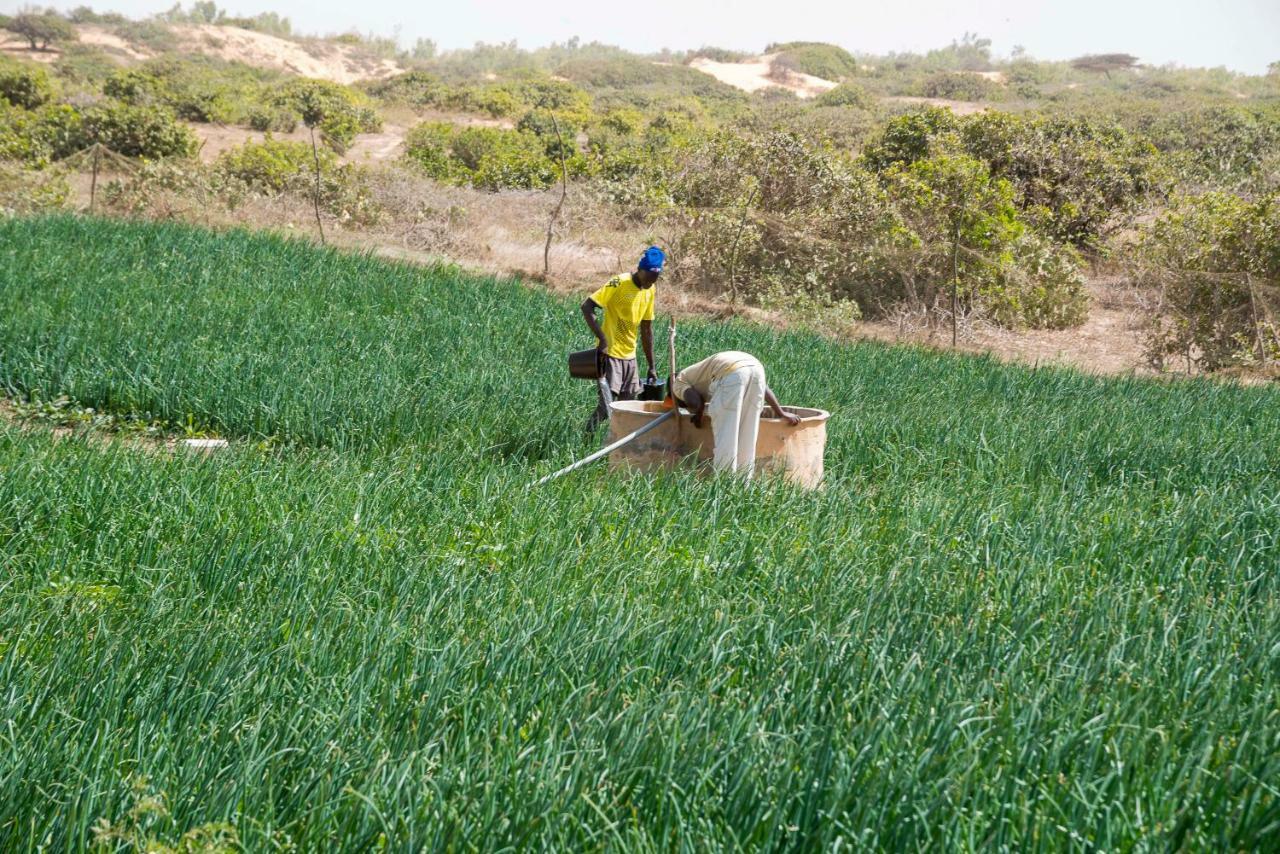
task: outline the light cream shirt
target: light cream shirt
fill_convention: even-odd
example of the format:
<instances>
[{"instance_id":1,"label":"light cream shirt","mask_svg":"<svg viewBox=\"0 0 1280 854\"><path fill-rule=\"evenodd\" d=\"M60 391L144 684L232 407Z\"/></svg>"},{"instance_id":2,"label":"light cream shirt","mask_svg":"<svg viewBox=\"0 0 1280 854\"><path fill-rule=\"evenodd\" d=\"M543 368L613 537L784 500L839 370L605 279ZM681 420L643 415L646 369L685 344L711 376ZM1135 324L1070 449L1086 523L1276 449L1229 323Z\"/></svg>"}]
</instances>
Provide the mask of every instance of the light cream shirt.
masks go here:
<instances>
[{"instance_id":1,"label":"light cream shirt","mask_svg":"<svg viewBox=\"0 0 1280 854\"><path fill-rule=\"evenodd\" d=\"M711 356L680 371L674 378L672 391L677 398L683 399L686 391L691 387L698 391L704 398L709 398L711 393L710 387L713 382L742 367L760 366L760 362L750 354L738 351L725 351Z\"/></svg>"}]
</instances>

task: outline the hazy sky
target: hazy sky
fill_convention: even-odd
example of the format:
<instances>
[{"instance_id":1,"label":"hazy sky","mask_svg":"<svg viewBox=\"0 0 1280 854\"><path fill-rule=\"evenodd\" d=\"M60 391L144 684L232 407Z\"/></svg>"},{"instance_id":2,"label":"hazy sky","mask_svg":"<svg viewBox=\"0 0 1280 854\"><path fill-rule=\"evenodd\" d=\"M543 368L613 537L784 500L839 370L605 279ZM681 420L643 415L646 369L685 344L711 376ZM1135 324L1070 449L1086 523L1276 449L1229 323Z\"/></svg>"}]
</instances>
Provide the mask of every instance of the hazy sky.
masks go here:
<instances>
[{"instance_id":1,"label":"hazy sky","mask_svg":"<svg viewBox=\"0 0 1280 854\"><path fill-rule=\"evenodd\" d=\"M628 4L595 0L462 0L416 4L403 0L228 0L218 5L243 16L270 10L290 18L297 32L328 34L351 30L398 36L406 46L419 36L433 39L443 48L469 47L475 42L517 40L522 47L533 47L578 36L584 41L599 40L639 51L694 48L709 45L757 51L770 41L809 40L833 42L856 52L922 51L950 43L969 30L992 40L995 53L1006 56L1016 44L1038 58L1063 59L1087 53L1122 52L1136 54L1143 63L1225 67L1258 74L1280 58L1280 0L1004 0L957 2L946 0L878 0L874 2L814 2L810 0L739 0L730 3L705 0L650 0ZM170 7L174 0L52 0L61 9L87 3L100 11L114 10L136 18ZM25 0L0 0L0 10L12 11L25 4Z\"/></svg>"}]
</instances>

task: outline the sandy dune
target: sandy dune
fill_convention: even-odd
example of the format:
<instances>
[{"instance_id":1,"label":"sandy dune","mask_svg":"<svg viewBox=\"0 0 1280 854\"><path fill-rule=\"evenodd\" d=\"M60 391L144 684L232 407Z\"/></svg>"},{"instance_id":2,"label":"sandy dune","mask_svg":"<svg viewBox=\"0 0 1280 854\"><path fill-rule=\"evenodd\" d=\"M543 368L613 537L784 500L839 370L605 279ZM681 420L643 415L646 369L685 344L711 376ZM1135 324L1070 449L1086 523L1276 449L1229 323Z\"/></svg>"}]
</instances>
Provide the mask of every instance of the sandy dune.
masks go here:
<instances>
[{"instance_id":1,"label":"sandy dune","mask_svg":"<svg viewBox=\"0 0 1280 854\"><path fill-rule=\"evenodd\" d=\"M800 98L812 98L835 87L837 83L813 76L779 68L778 73L774 75L774 64L777 54L767 54L743 62L733 63L717 62L701 56L690 63L690 67L711 75L725 83L748 92L753 92L770 87L781 87L792 91Z\"/></svg>"},{"instance_id":2,"label":"sandy dune","mask_svg":"<svg viewBox=\"0 0 1280 854\"><path fill-rule=\"evenodd\" d=\"M352 46L320 41L302 43L239 28L211 25L180 25L172 27L184 49L265 68L273 68L309 77L347 84L363 79L390 77L404 70L393 60L362 57Z\"/></svg>"}]
</instances>

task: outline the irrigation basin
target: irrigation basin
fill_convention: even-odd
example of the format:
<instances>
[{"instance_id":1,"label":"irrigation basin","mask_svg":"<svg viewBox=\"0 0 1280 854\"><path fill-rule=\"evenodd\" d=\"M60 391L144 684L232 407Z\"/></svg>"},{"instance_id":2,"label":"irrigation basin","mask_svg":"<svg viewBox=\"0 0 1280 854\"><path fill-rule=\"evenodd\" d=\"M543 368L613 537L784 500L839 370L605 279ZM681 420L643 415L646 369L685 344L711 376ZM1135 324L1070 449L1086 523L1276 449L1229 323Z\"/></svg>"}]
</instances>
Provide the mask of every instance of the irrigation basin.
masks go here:
<instances>
[{"instance_id":1,"label":"irrigation basin","mask_svg":"<svg viewBox=\"0 0 1280 854\"><path fill-rule=\"evenodd\" d=\"M793 428L780 419L769 417L767 407L762 415L756 450L757 473L776 472L794 484L812 489L822 484L828 411L784 405L783 409L800 417L800 423ZM700 429L693 426L688 410L681 409L679 416L611 453L610 464L615 467L626 466L643 470L673 466L695 455L698 462L711 461L715 445L708 415ZM641 428L665 412L661 402L631 400L611 403L609 443Z\"/></svg>"}]
</instances>

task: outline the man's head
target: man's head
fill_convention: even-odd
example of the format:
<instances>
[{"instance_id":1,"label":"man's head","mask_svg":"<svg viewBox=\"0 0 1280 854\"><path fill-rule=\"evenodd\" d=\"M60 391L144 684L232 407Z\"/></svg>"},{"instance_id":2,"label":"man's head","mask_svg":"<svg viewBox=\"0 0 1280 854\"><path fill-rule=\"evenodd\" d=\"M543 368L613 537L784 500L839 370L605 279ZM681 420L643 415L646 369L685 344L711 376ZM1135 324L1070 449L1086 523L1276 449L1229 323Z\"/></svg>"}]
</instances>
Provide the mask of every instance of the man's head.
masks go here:
<instances>
[{"instance_id":1,"label":"man's head","mask_svg":"<svg viewBox=\"0 0 1280 854\"><path fill-rule=\"evenodd\" d=\"M634 283L641 288L647 288L653 286L658 280L662 272L665 261L665 253L658 246L650 246L642 255L633 278Z\"/></svg>"}]
</instances>

